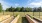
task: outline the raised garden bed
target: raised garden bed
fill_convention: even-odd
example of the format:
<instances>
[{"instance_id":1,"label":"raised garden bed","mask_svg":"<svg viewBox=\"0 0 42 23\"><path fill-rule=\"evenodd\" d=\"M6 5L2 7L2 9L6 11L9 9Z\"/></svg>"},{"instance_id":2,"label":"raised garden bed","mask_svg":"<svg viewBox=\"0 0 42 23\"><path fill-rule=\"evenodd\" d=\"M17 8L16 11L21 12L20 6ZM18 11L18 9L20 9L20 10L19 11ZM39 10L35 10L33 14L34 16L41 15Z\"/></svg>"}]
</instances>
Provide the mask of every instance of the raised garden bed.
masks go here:
<instances>
[{"instance_id":1,"label":"raised garden bed","mask_svg":"<svg viewBox=\"0 0 42 23\"><path fill-rule=\"evenodd\" d=\"M30 23L41 23L42 21L41 21L37 19L32 16L28 15L26 15L27 21L28 19Z\"/></svg>"}]
</instances>

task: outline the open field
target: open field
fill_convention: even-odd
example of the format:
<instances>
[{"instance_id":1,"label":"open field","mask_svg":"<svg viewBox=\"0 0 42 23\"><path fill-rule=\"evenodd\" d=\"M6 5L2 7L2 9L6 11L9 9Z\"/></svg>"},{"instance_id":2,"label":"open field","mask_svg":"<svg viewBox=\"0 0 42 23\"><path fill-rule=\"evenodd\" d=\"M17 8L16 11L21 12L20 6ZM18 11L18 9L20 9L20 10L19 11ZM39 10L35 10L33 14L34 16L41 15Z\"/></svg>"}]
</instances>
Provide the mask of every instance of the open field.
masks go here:
<instances>
[{"instance_id":1,"label":"open field","mask_svg":"<svg viewBox=\"0 0 42 23\"><path fill-rule=\"evenodd\" d=\"M13 15L14 13L14 16L18 14L20 15L20 18L18 22L16 23L22 23L23 18L21 17L25 17L26 14L28 14L37 18L40 18L42 21L42 12L38 13L40 12L34 12L34 15L33 12L13 12L15 13L11 12L4 12L4 16L5 15ZM1 14L0 12L0 16L2 16L3 15L3 11ZM25 20L25 19L24 18L24 20Z\"/></svg>"},{"instance_id":2,"label":"open field","mask_svg":"<svg viewBox=\"0 0 42 23\"><path fill-rule=\"evenodd\" d=\"M39 18L39 15L42 20L42 12L38 13L40 12L34 12L34 15L33 12L13 12L15 13L11 12L4 12L4 16L5 15L13 15L14 13L14 16L18 14L21 16L25 17L26 14L33 15L31 16L35 15L33 16ZM0 12L0 16L2 16L3 15L3 11L1 14Z\"/></svg>"},{"instance_id":3,"label":"open field","mask_svg":"<svg viewBox=\"0 0 42 23\"><path fill-rule=\"evenodd\" d=\"M18 14L22 16L25 16L26 14L33 15L33 12L14 12L14 15ZM5 15L13 15L13 12L4 12L4 16ZM3 15L3 11L1 14L0 12L0 16Z\"/></svg>"},{"instance_id":4,"label":"open field","mask_svg":"<svg viewBox=\"0 0 42 23\"><path fill-rule=\"evenodd\" d=\"M34 12L34 17L39 18L42 20L42 12L38 13L40 12Z\"/></svg>"}]
</instances>

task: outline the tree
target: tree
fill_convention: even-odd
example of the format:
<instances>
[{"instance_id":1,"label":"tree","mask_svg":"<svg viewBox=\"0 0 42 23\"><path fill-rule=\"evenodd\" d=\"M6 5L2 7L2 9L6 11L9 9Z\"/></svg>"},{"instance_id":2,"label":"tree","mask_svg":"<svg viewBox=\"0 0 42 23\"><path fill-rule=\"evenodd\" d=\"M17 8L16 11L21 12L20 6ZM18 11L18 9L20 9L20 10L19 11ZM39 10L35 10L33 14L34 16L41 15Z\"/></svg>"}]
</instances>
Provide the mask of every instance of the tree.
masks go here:
<instances>
[{"instance_id":1,"label":"tree","mask_svg":"<svg viewBox=\"0 0 42 23\"><path fill-rule=\"evenodd\" d=\"M36 12L37 11L35 7L33 11L34 12Z\"/></svg>"},{"instance_id":2,"label":"tree","mask_svg":"<svg viewBox=\"0 0 42 23\"><path fill-rule=\"evenodd\" d=\"M28 8L29 7L25 8L25 12L28 12Z\"/></svg>"},{"instance_id":3,"label":"tree","mask_svg":"<svg viewBox=\"0 0 42 23\"><path fill-rule=\"evenodd\" d=\"M28 12L32 12L32 8L27 8L29 7L25 8L25 11Z\"/></svg>"},{"instance_id":4,"label":"tree","mask_svg":"<svg viewBox=\"0 0 42 23\"><path fill-rule=\"evenodd\" d=\"M0 12L2 12L2 6L0 2Z\"/></svg>"},{"instance_id":5,"label":"tree","mask_svg":"<svg viewBox=\"0 0 42 23\"><path fill-rule=\"evenodd\" d=\"M38 7L37 10L39 12L41 12L41 7Z\"/></svg>"},{"instance_id":6,"label":"tree","mask_svg":"<svg viewBox=\"0 0 42 23\"><path fill-rule=\"evenodd\" d=\"M24 8L23 6L20 10L20 12L24 12Z\"/></svg>"},{"instance_id":7,"label":"tree","mask_svg":"<svg viewBox=\"0 0 42 23\"><path fill-rule=\"evenodd\" d=\"M9 11L9 9L8 7L5 11L7 11L5 12Z\"/></svg>"},{"instance_id":8,"label":"tree","mask_svg":"<svg viewBox=\"0 0 42 23\"><path fill-rule=\"evenodd\" d=\"M11 5L11 7L6 9L7 10L5 11L14 12L15 8L14 9Z\"/></svg>"},{"instance_id":9,"label":"tree","mask_svg":"<svg viewBox=\"0 0 42 23\"><path fill-rule=\"evenodd\" d=\"M20 7L16 7L15 11L20 11Z\"/></svg>"},{"instance_id":10,"label":"tree","mask_svg":"<svg viewBox=\"0 0 42 23\"><path fill-rule=\"evenodd\" d=\"M28 8L28 11L31 12L32 12L32 8Z\"/></svg>"}]
</instances>

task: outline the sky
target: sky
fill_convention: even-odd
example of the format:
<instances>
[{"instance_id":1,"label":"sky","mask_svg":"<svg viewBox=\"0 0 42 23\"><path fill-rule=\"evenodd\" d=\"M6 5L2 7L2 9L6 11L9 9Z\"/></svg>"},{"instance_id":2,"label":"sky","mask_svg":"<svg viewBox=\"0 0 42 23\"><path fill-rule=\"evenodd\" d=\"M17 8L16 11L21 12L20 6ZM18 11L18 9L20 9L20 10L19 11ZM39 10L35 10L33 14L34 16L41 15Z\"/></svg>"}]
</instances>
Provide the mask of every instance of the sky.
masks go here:
<instances>
[{"instance_id":1,"label":"sky","mask_svg":"<svg viewBox=\"0 0 42 23\"><path fill-rule=\"evenodd\" d=\"M42 8L42 0L0 0L0 4L1 3L4 10L7 8L12 7L10 6L17 7L40 7L41 6Z\"/></svg>"}]
</instances>

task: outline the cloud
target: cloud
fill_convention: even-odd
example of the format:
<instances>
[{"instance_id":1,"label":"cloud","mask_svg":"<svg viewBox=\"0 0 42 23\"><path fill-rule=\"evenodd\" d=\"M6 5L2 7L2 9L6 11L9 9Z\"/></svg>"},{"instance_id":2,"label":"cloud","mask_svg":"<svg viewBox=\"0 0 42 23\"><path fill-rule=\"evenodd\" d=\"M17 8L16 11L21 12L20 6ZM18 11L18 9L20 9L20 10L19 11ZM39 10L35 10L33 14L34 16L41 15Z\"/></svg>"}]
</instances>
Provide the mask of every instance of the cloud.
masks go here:
<instances>
[{"instance_id":1,"label":"cloud","mask_svg":"<svg viewBox=\"0 0 42 23\"><path fill-rule=\"evenodd\" d=\"M0 0L0 4L1 3L4 10L10 6L7 4L10 4L4 1L5 0Z\"/></svg>"},{"instance_id":2,"label":"cloud","mask_svg":"<svg viewBox=\"0 0 42 23\"><path fill-rule=\"evenodd\" d=\"M18 2L17 4L16 2L15 7L19 6Z\"/></svg>"},{"instance_id":3,"label":"cloud","mask_svg":"<svg viewBox=\"0 0 42 23\"><path fill-rule=\"evenodd\" d=\"M6 10L6 8L10 8L8 7L13 6L14 7L15 6L16 7L20 5L17 3L11 3L10 5L10 3L3 0L0 0L0 4L1 3L4 10ZM14 0L12 0L12 1L13 1Z\"/></svg>"},{"instance_id":4,"label":"cloud","mask_svg":"<svg viewBox=\"0 0 42 23\"><path fill-rule=\"evenodd\" d=\"M27 4L31 7L38 7L42 6L42 2L32 2L29 4Z\"/></svg>"},{"instance_id":5,"label":"cloud","mask_svg":"<svg viewBox=\"0 0 42 23\"><path fill-rule=\"evenodd\" d=\"M29 7L37 7L42 6L42 0L28 0L25 5L25 2L23 5L21 2L21 4L17 2L16 4L15 2L13 3L14 0L10 0L13 2L11 3L7 1L1 0L0 0L0 4L1 3L4 10L7 8L9 8L11 6L16 7L20 6Z\"/></svg>"}]
</instances>

